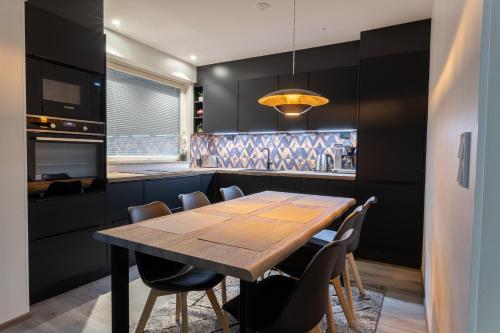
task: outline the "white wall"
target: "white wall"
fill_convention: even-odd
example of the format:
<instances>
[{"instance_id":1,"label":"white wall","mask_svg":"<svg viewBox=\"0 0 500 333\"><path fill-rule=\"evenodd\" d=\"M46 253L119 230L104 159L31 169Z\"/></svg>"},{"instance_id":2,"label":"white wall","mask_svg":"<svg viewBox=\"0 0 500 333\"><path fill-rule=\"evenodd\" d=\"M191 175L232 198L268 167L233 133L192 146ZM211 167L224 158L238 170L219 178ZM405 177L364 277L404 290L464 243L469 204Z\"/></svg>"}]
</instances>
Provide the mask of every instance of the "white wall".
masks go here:
<instances>
[{"instance_id":1,"label":"white wall","mask_svg":"<svg viewBox=\"0 0 500 333\"><path fill-rule=\"evenodd\" d=\"M192 65L148 46L111 30L105 29L107 41L106 51L109 58L118 60L122 63L139 68L173 79L192 83L196 82L196 67Z\"/></svg>"},{"instance_id":2,"label":"white wall","mask_svg":"<svg viewBox=\"0 0 500 333\"><path fill-rule=\"evenodd\" d=\"M24 50L24 20L23 16L24 0L0 0L0 123L2 127L0 134L0 324L29 312L28 289L27 253L26 170L25 115Z\"/></svg>"},{"instance_id":3,"label":"white wall","mask_svg":"<svg viewBox=\"0 0 500 333\"><path fill-rule=\"evenodd\" d=\"M477 165L476 198L474 244L472 267L471 309L470 332L487 333L499 332L500 322L500 290L499 286L500 272L500 215L500 177L499 173L500 167L500 96L499 92L500 82L500 2L496 0L484 0L483 42L481 62L481 98L479 114L479 127Z\"/></svg>"},{"instance_id":4,"label":"white wall","mask_svg":"<svg viewBox=\"0 0 500 333\"><path fill-rule=\"evenodd\" d=\"M476 156L478 125L481 38L482 14L483 4L482 0L434 0L432 21L431 56L426 181L424 248L425 302L430 333L459 333L468 331L469 305L470 294L475 190ZM472 132L470 183L468 190L457 185L458 153L460 133L467 131Z\"/></svg>"}]
</instances>

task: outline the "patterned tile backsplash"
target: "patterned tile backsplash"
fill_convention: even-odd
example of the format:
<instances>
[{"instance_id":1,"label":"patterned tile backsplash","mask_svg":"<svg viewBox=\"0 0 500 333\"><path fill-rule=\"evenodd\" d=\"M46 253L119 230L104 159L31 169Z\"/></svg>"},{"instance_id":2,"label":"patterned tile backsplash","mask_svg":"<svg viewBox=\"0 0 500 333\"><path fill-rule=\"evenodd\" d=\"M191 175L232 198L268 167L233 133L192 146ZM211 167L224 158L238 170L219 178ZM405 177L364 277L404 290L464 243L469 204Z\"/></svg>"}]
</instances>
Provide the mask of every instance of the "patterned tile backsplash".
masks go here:
<instances>
[{"instance_id":1,"label":"patterned tile backsplash","mask_svg":"<svg viewBox=\"0 0 500 333\"><path fill-rule=\"evenodd\" d=\"M191 139L191 165L195 167L197 159L206 154L218 156L222 167L231 168L264 168L267 153L262 153L262 148L269 148L273 167L278 170L312 171L315 167L316 156L324 152L333 155L337 146L356 146L356 131L351 132L316 132L294 133L252 134L217 135L205 134L192 134Z\"/></svg>"}]
</instances>

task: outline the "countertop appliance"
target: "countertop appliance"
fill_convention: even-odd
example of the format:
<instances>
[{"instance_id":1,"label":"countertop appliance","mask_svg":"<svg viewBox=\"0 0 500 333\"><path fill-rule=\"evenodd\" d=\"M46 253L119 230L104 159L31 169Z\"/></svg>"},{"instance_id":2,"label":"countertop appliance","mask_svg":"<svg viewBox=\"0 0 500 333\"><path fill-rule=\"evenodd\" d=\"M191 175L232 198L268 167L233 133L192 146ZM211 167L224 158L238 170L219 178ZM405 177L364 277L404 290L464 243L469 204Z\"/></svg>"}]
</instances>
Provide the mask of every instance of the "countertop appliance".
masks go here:
<instances>
[{"instance_id":1,"label":"countertop appliance","mask_svg":"<svg viewBox=\"0 0 500 333\"><path fill-rule=\"evenodd\" d=\"M320 172L328 172L332 171L334 160L332 156L330 154L322 153L317 156L316 163L316 167L315 171Z\"/></svg>"},{"instance_id":2,"label":"countertop appliance","mask_svg":"<svg viewBox=\"0 0 500 333\"><path fill-rule=\"evenodd\" d=\"M220 165L219 164L218 156L214 155L202 155L201 158L201 167L208 168L216 168Z\"/></svg>"}]
</instances>

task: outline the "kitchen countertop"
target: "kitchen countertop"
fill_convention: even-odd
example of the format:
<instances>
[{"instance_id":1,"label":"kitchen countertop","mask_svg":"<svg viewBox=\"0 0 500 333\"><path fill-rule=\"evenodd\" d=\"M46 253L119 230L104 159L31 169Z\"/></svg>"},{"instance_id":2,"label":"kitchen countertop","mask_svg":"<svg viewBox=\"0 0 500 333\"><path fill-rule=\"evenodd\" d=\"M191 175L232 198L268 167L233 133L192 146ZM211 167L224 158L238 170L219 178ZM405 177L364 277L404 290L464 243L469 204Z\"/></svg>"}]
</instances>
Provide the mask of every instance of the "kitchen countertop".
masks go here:
<instances>
[{"instance_id":1,"label":"kitchen countertop","mask_svg":"<svg viewBox=\"0 0 500 333\"><path fill-rule=\"evenodd\" d=\"M284 176L289 177L312 178L346 180L355 180L356 176L354 173L331 173L308 171L273 171L232 168L190 168L186 169L176 169L161 171L152 171L152 170L136 172L112 172L108 173L108 179L109 183L151 179L170 178L182 176L205 174L212 174L216 173L225 174L233 174L259 176Z\"/></svg>"}]
</instances>

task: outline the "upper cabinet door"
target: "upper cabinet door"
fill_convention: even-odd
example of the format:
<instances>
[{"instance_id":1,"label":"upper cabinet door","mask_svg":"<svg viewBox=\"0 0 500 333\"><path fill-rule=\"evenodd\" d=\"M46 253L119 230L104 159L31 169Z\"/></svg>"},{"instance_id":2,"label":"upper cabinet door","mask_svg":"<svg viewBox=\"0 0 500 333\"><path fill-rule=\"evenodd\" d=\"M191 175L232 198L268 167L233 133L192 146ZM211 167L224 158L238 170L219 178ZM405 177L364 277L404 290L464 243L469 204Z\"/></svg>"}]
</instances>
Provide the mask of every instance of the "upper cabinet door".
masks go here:
<instances>
[{"instance_id":1,"label":"upper cabinet door","mask_svg":"<svg viewBox=\"0 0 500 333\"><path fill-rule=\"evenodd\" d=\"M277 111L270 107L265 106L258 104L258 99L269 93L278 89L278 76L270 76L272 77L267 77L243 80L239 81L239 95L238 108L239 112L238 123L238 131L244 132L253 131L275 131L277 128Z\"/></svg>"},{"instance_id":2,"label":"upper cabinet door","mask_svg":"<svg viewBox=\"0 0 500 333\"><path fill-rule=\"evenodd\" d=\"M428 51L423 51L365 59L361 60L361 70L360 101L358 135L358 166L357 177L363 181L386 181L423 184L425 179L425 163L428 87L429 59Z\"/></svg>"},{"instance_id":3,"label":"upper cabinet door","mask_svg":"<svg viewBox=\"0 0 500 333\"><path fill-rule=\"evenodd\" d=\"M106 44L105 36L102 32L91 29L58 16L32 6L26 5L25 22L26 20L26 54L51 60L78 68L96 72L101 74L105 74L106 62L106 54L105 50Z\"/></svg>"},{"instance_id":4,"label":"upper cabinet door","mask_svg":"<svg viewBox=\"0 0 500 333\"><path fill-rule=\"evenodd\" d=\"M209 83L203 86L204 103L204 131L209 133L218 132L237 132L238 98L238 81L224 81L220 80Z\"/></svg>"},{"instance_id":5,"label":"upper cabinet door","mask_svg":"<svg viewBox=\"0 0 500 333\"><path fill-rule=\"evenodd\" d=\"M309 113L308 130L315 130L342 129L356 129L358 78L358 66L351 66L318 71L309 72L309 89L324 96L329 99L329 103L323 106L313 108Z\"/></svg>"},{"instance_id":6,"label":"upper cabinet door","mask_svg":"<svg viewBox=\"0 0 500 333\"><path fill-rule=\"evenodd\" d=\"M308 113L298 116L286 116L278 112L278 131L307 130ZM309 73L296 73L293 78L293 83L292 80L292 75L279 75L279 89L288 89L292 88L303 89L308 89L308 83Z\"/></svg>"}]
</instances>

